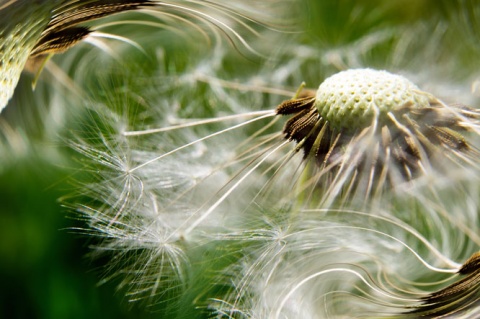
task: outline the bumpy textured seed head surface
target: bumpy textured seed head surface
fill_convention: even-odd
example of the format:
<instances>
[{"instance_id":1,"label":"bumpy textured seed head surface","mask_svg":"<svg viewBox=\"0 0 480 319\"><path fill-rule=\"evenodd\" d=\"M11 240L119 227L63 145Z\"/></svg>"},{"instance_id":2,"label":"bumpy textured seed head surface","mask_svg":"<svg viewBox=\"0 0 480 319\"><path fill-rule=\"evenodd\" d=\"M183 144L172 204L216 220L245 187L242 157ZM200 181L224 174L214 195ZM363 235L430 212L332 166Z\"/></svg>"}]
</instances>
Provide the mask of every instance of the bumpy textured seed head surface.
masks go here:
<instances>
[{"instance_id":1,"label":"bumpy textured seed head surface","mask_svg":"<svg viewBox=\"0 0 480 319\"><path fill-rule=\"evenodd\" d=\"M315 105L320 115L329 122L332 128L352 130L363 128L378 120L382 121L386 116L388 112L397 110L407 106L418 108L429 106L430 96L421 90L415 85L404 77L387 72L370 69L353 69L338 73L326 79L320 86L317 92Z\"/></svg>"},{"instance_id":2,"label":"bumpy textured seed head surface","mask_svg":"<svg viewBox=\"0 0 480 319\"><path fill-rule=\"evenodd\" d=\"M61 1L57 0L24 0L22 1L16 1L9 5L0 5L0 112L6 105L13 94L16 85L26 62L32 50L49 21L52 14L50 10Z\"/></svg>"}]
</instances>

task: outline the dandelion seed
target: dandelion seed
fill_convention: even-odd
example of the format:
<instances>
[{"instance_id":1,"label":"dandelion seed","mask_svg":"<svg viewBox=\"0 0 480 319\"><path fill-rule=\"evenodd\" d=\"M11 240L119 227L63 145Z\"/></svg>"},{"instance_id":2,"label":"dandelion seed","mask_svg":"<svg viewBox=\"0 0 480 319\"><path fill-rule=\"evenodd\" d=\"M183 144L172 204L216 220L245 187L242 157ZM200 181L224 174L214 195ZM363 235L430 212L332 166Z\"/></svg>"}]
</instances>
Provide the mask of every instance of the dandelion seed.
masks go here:
<instances>
[{"instance_id":1,"label":"dandelion seed","mask_svg":"<svg viewBox=\"0 0 480 319\"><path fill-rule=\"evenodd\" d=\"M476 252L478 253L475 253L464 263L459 271L460 274L465 275L470 274L479 270L480 270L480 252Z\"/></svg>"},{"instance_id":2,"label":"dandelion seed","mask_svg":"<svg viewBox=\"0 0 480 319\"><path fill-rule=\"evenodd\" d=\"M431 318L448 317L459 314L465 313L469 316L474 316L470 311L475 311L474 307L478 306L480 302L480 252L474 254L463 264L458 273L467 276L450 285L423 298L423 304L415 310L410 312L422 317Z\"/></svg>"}]
</instances>

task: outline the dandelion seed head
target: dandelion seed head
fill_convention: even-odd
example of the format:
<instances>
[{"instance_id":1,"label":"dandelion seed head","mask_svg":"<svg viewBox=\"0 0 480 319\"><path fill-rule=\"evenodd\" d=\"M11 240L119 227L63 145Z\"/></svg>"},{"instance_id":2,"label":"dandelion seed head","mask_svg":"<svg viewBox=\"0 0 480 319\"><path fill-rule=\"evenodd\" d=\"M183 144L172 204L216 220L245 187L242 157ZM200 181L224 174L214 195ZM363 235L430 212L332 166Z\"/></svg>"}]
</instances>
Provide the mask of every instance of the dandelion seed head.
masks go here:
<instances>
[{"instance_id":1,"label":"dandelion seed head","mask_svg":"<svg viewBox=\"0 0 480 319\"><path fill-rule=\"evenodd\" d=\"M296 150L303 149L304 160L315 162L317 170L306 170L308 180L305 184L305 190L317 184L323 197L320 201L327 205L334 203L338 199L344 202L356 198L366 202L384 195L385 191L393 189L407 181L434 174L449 175L453 167L460 165L466 165L470 167L477 152L477 139L476 122L480 116L478 111L466 106L448 105L430 94L421 90L414 84L402 76L371 69L353 69L333 75L321 84L315 96L311 93L285 101L277 107L276 112L281 115L294 115L286 123L283 130L286 139L297 142Z\"/></svg>"},{"instance_id":2,"label":"dandelion seed head","mask_svg":"<svg viewBox=\"0 0 480 319\"><path fill-rule=\"evenodd\" d=\"M427 95L421 92L417 86L404 77L381 70L365 69L351 69L333 75L325 80L320 86L317 92L315 106L322 117L329 121L333 128L344 129L359 129L371 124L373 120L386 117L387 113L411 105L417 108L428 107L429 99Z\"/></svg>"}]
</instances>

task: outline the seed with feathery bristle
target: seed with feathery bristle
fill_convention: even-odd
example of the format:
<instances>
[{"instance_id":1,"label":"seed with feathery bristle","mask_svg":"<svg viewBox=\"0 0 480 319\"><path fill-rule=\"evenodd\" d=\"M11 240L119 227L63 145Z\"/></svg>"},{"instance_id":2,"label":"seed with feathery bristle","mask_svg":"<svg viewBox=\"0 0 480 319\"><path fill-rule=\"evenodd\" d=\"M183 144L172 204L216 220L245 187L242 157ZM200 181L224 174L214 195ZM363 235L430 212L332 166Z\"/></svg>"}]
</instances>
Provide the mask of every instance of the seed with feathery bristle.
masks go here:
<instances>
[{"instance_id":1,"label":"seed with feathery bristle","mask_svg":"<svg viewBox=\"0 0 480 319\"><path fill-rule=\"evenodd\" d=\"M480 302L480 252L475 253L463 264L458 273L467 276L459 280L442 289L422 298L423 304L411 312L422 317L435 318L445 317L454 315L470 309Z\"/></svg>"},{"instance_id":2,"label":"seed with feathery bristle","mask_svg":"<svg viewBox=\"0 0 480 319\"><path fill-rule=\"evenodd\" d=\"M475 253L464 263L459 271L459 273L464 275L467 274L471 274L471 273L480 271L480 251L476 253Z\"/></svg>"}]
</instances>

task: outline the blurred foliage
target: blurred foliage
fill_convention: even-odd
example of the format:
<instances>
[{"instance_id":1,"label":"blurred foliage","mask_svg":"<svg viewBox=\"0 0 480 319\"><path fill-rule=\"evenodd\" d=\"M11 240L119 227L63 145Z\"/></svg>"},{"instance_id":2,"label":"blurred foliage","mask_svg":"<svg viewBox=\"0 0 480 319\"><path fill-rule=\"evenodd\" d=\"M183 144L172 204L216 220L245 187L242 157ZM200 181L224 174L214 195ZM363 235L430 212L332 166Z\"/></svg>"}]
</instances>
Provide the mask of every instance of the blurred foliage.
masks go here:
<instances>
[{"instance_id":1,"label":"blurred foliage","mask_svg":"<svg viewBox=\"0 0 480 319\"><path fill-rule=\"evenodd\" d=\"M59 204L58 199L70 191L71 187L68 183L68 178L73 171L71 167L63 167L61 163L67 163L68 150L58 144L53 146L40 137L42 130L28 124L25 134L34 148L30 150L25 150L24 156L19 157L0 173L0 279L2 283L0 291L0 318L150 318L155 316L125 302L123 293L115 293L115 282L98 286L101 271L98 264L87 258L89 241L69 230L76 226L81 226L81 222L66 218L66 210ZM36 112L27 109L33 105L17 102L22 99L15 97L9 109L2 116L5 121L11 120L12 112ZM54 156L52 162L44 157L45 149L61 153L64 157ZM30 79L23 79L21 85L28 86ZM24 128L17 122L20 127L14 129L20 130Z\"/></svg>"}]
</instances>

